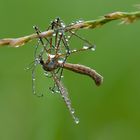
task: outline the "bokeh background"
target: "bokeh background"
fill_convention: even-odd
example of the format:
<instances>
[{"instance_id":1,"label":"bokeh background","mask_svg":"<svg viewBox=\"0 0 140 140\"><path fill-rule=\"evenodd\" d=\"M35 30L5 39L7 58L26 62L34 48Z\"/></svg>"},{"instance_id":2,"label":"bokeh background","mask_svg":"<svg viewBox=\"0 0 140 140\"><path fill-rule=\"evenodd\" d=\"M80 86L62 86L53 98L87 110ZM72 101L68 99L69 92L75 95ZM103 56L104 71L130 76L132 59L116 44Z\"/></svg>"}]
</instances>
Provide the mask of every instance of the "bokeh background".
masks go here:
<instances>
[{"instance_id":1,"label":"bokeh background","mask_svg":"<svg viewBox=\"0 0 140 140\"><path fill-rule=\"evenodd\" d=\"M37 83L36 87L38 92L44 92L44 98L38 98L32 95L31 76L31 71L25 71L24 69L29 63L33 61L34 48L36 41L27 44L19 48L1 47L0 50L0 140L139 140L140 138L140 55L140 22L138 21L130 25L119 25L119 21L114 21L100 28L93 30L82 30L78 33L82 36L95 43L97 46L95 53L90 51L73 55L73 56L68 59L69 62L83 64L91 67L95 69L104 76L104 82L101 87L96 87L92 80L85 76L68 71L64 71L64 77L63 81L69 92L72 103L80 120L80 122L77 126L73 121L64 103L59 94L53 94L47 89L53 83L51 79L46 79L43 74L41 67L38 68L36 77ZM134 11L138 9L132 6L135 4L139 4L139 0L119 0L115 1L101 0L87 0L83 1L79 0L52 0L25 0L21 1L17 0L0 0L0 38L11 37L18 37L30 34L34 32L32 26L37 25L44 31L51 21L58 16L62 18L67 24L80 19L89 20L97 18L105 14L116 11ZM71 44L71 48L78 48L82 47L82 42L78 39L74 39Z\"/></svg>"}]
</instances>

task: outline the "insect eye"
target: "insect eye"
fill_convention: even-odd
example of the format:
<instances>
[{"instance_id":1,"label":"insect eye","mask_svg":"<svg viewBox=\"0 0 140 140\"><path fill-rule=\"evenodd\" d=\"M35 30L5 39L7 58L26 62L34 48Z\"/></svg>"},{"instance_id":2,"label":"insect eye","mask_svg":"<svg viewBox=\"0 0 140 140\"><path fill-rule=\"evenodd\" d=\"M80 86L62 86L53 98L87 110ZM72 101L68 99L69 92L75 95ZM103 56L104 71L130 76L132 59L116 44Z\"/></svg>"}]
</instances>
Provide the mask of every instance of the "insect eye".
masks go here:
<instances>
[{"instance_id":1,"label":"insect eye","mask_svg":"<svg viewBox=\"0 0 140 140\"><path fill-rule=\"evenodd\" d=\"M44 63L44 62L41 58L40 63L42 66Z\"/></svg>"}]
</instances>

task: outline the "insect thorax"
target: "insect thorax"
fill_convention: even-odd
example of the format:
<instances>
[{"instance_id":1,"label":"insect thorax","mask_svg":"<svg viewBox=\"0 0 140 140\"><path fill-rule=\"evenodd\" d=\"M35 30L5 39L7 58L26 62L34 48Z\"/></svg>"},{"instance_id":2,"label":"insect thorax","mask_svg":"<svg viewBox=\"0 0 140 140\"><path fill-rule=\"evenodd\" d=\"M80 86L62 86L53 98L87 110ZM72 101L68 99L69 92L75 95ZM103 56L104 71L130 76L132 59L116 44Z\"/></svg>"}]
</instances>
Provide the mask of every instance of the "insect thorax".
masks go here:
<instances>
[{"instance_id":1,"label":"insect thorax","mask_svg":"<svg viewBox=\"0 0 140 140\"><path fill-rule=\"evenodd\" d=\"M52 71L58 68L58 63L56 59L54 58L50 58L52 59L48 60L44 63L42 63L43 69L46 71Z\"/></svg>"}]
</instances>

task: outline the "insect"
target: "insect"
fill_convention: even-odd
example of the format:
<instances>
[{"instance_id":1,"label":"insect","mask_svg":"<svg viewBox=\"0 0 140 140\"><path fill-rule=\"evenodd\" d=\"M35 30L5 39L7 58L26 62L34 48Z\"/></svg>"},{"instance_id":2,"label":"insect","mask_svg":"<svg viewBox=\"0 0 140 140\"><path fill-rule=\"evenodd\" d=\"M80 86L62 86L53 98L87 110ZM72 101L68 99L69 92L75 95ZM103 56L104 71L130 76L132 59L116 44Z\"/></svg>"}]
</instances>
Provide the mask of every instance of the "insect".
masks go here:
<instances>
[{"instance_id":1,"label":"insect","mask_svg":"<svg viewBox=\"0 0 140 140\"><path fill-rule=\"evenodd\" d=\"M75 122L75 123L79 123L79 120L75 115L74 109L72 108L71 101L69 97L67 89L64 86L61 79L62 79L63 75L63 70L65 69L89 76L90 77L94 80L96 85L99 86L102 82L103 79L102 76L92 69L83 65L67 63L67 59L71 54L76 53L83 51L90 50L94 50L95 48L96 47L85 39L81 37L74 32L70 31L68 32L64 29L66 29L66 25L59 19L61 18L56 18L55 20L51 22L50 26L46 29L48 30L52 29L55 31L52 37L48 38L43 38L39 36L39 32L40 34L41 32L37 26L33 26L36 32L39 37L38 43L35 50L35 56L34 54L35 59L34 64L32 68L32 85L33 93L38 96L43 96L43 94L40 95L36 93L35 86L35 69L38 64L42 65L42 67L44 70L46 77L52 78L54 82L54 86L49 88L51 91L60 93L71 115ZM84 41L87 45L80 49L76 50L71 50L69 46L69 42L73 35ZM37 51L40 46L41 51L40 51L38 55Z\"/></svg>"}]
</instances>

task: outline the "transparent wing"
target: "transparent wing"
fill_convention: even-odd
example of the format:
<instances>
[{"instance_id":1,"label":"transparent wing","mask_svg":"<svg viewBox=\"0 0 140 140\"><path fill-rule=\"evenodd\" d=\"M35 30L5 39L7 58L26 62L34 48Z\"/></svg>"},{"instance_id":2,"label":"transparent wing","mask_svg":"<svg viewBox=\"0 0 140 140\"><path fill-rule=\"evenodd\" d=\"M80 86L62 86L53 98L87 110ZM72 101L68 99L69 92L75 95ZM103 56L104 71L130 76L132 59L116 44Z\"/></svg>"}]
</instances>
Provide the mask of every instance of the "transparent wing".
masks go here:
<instances>
[{"instance_id":1,"label":"transparent wing","mask_svg":"<svg viewBox=\"0 0 140 140\"><path fill-rule=\"evenodd\" d=\"M52 74L54 81L58 88L58 90L59 90L62 97L66 105L70 112L70 115L71 113L73 120L74 118L75 123L78 124L79 123L79 119L75 116L75 112L71 105L71 101L68 95L68 91L67 90L63 85L61 81L59 79L56 74L52 72Z\"/></svg>"}]
</instances>

